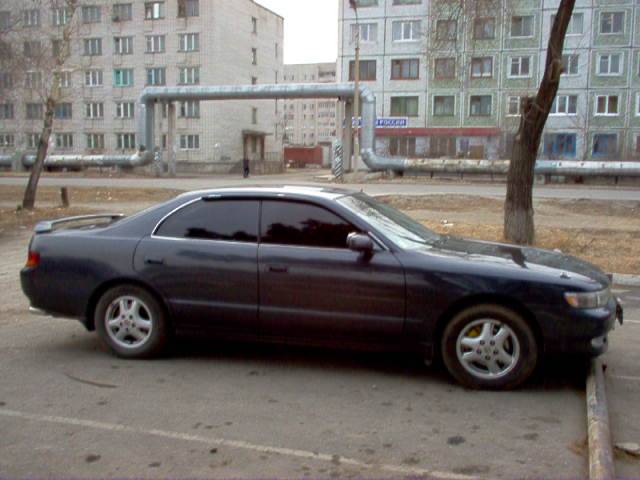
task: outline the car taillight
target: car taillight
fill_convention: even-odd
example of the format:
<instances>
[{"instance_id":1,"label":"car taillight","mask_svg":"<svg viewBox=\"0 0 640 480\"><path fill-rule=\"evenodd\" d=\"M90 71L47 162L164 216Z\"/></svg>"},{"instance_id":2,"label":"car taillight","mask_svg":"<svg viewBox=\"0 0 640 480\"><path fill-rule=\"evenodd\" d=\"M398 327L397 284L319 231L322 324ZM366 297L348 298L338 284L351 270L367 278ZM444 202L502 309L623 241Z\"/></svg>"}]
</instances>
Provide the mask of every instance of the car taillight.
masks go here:
<instances>
[{"instance_id":1,"label":"car taillight","mask_svg":"<svg viewBox=\"0 0 640 480\"><path fill-rule=\"evenodd\" d=\"M40 254L37 252L33 251L29 251L27 261L25 267L28 268L33 268L37 267L40 261Z\"/></svg>"}]
</instances>

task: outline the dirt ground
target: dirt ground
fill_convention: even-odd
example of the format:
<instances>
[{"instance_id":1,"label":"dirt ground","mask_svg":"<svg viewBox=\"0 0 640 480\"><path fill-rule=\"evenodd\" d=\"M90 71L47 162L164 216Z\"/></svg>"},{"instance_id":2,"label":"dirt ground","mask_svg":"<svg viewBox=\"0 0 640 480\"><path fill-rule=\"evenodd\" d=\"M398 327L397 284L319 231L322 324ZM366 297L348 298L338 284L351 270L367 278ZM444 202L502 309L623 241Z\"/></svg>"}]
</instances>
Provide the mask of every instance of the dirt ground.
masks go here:
<instances>
[{"instance_id":1,"label":"dirt ground","mask_svg":"<svg viewBox=\"0 0 640 480\"><path fill-rule=\"evenodd\" d=\"M537 236L536 245L543 248L559 249L566 253L583 258L599 266L607 272L640 274L640 202L584 200L542 199L535 202ZM4 186L0 189L0 235L29 228L40 220L110 210L114 210L131 213L179 194L180 190L117 188L69 188L71 207L66 209L60 207L60 188L42 187L38 194L38 208L32 212L17 211L15 205L19 204L22 194L22 187ZM503 199L457 195L432 195L428 196L387 196L378 198L407 213L439 233L496 241L502 241Z\"/></svg>"},{"instance_id":2,"label":"dirt ground","mask_svg":"<svg viewBox=\"0 0 640 480\"><path fill-rule=\"evenodd\" d=\"M534 201L536 228L536 246L549 249L559 249L563 252L583 258L599 266L607 272L640 274L640 202L614 202L594 200L576 200L544 199ZM479 197L434 195L418 197L396 196L378 197L382 200L407 213L438 233L503 242L503 200Z\"/></svg>"}]
</instances>

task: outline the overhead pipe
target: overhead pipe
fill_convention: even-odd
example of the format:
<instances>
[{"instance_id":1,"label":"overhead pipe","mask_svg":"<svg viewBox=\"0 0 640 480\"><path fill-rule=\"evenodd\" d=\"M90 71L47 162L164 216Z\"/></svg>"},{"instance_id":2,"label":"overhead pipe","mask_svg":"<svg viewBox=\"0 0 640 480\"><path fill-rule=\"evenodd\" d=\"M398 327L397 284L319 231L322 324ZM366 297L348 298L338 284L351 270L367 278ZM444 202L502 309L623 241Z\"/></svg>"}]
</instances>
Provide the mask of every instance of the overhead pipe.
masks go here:
<instances>
[{"instance_id":1,"label":"overhead pipe","mask_svg":"<svg viewBox=\"0 0 640 480\"><path fill-rule=\"evenodd\" d=\"M144 166L153 162L154 158L154 151L139 151L132 155L82 155L78 154L60 155L48 155L45 159L45 167L71 168L94 167L119 167L130 168ZM30 154L25 154L20 157L20 161L24 167L32 167L35 163L36 155ZM15 155L0 155L0 167L12 167Z\"/></svg>"}]
</instances>

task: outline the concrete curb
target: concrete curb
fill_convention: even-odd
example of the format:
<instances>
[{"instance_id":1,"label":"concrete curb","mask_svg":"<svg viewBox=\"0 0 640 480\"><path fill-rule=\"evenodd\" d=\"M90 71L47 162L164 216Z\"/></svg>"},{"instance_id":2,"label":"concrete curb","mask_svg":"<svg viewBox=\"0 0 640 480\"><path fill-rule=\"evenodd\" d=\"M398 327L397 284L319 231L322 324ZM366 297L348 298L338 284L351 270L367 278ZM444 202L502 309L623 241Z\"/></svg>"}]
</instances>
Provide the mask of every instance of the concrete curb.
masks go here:
<instances>
[{"instance_id":1,"label":"concrete curb","mask_svg":"<svg viewBox=\"0 0 640 480\"><path fill-rule=\"evenodd\" d=\"M604 366L600 357L592 360L586 384L586 392L589 462L589 480L613 480L615 476L609 419L604 378Z\"/></svg>"},{"instance_id":2,"label":"concrete curb","mask_svg":"<svg viewBox=\"0 0 640 480\"><path fill-rule=\"evenodd\" d=\"M640 275L624 274L619 274L613 273L613 283L614 285L634 287L640 287Z\"/></svg>"}]
</instances>

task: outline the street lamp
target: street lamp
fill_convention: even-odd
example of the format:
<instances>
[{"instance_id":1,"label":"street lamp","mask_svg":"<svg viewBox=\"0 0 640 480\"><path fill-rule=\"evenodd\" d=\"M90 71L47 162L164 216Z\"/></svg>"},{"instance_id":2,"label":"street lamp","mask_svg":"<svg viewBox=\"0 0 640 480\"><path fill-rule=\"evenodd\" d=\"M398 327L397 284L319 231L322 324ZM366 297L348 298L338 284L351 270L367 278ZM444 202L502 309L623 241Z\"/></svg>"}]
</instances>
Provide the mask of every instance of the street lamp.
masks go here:
<instances>
[{"instance_id":1,"label":"street lamp","mask_svg":"<svg viewBox=\"0 0 640 480\"><path fill-rule=\"evenodd\" d=\"M354 155L354 170L359 163L360 149L359 137L360 121L360 92L359 88L360 84L360 32L357 5L357 0L349 0L350 7L354 10L356 18L356 30L355 39L356 43L355 52L355 59L354 74L355 84L354 107L354 116L356 120L356 125L354 131L354 139L353 143Z\"/></svg>"}]
</instances>

